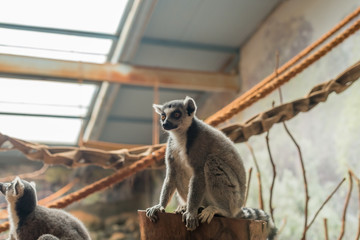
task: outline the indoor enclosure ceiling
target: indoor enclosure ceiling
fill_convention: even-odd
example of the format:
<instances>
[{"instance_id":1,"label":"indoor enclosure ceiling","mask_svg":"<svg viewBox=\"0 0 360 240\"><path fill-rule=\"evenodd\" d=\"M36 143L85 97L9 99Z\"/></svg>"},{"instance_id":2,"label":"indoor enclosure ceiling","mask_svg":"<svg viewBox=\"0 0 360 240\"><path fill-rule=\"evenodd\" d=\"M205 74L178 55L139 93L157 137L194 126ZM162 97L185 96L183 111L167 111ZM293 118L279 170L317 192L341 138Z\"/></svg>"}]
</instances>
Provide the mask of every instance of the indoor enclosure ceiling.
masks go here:
<instances>
[{"instance_id":1,"label":"indoor enclosure ceiling","mask_svg":"<svg viewBox=\"0 0 360 240\"><path fill-rule=\"evenodd\" d=\"M0 132L18 138L50 144L78 145L79 136L83 136L84 141L92 140L125 144L152 144L153 112L151 105L158 95L158 103L183 98L187 95L193 97L201 105L209 95L208 89L193 87L185 82L180 86L173 87L159 83L156 87L94 81L89 81L86 76L72 77L50 76L36 75L34 68L49 71L58 66L81 66L77 70L81 72L89 64L100 69L107 64L126 64L130 66L141 66L156 72L156 69L175 69L180 72L215 72L226 73L236 71L241 47L281 0L237 0L220 1L216 0L157 0L55 1L36 0L32 1L3 1L0 10L0 67L0 88L5 94L0 95ZM21 72L7 72L6 64L10 62L16 64L25 70ZM44 64L39 58L50 59ZM85 65L73 65L81 61ZM160 138L164 140L164 135L160 133ZM28 79L39 80L33 82ZM154 94L157 88L159 93Z\"/></svg>"}]
</instances>

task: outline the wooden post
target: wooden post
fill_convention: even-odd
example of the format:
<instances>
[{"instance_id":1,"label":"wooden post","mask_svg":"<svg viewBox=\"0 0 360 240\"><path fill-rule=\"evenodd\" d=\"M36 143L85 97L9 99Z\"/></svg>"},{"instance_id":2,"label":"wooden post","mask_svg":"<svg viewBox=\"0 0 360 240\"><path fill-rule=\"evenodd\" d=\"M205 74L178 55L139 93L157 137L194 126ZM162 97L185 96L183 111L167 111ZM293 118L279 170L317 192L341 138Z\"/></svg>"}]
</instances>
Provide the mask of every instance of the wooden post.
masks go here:
<instances>
[{"instance_id":1,"label":"wooden post","mask_svg":"<svg viewBox=\"0 0 360 240\"><path fill-rule=\"evenodd\" d=\"M145 211L138 210L141 240L164 240L168 239L179 240L206 240L210 239L223 240L236 240L240 239L249 240L266 240L267 234L266 222L262 221L239 219L235 219L220 217L214 217L210 224L205 223L200 225L195 231L187 231L183 222L182 222L180 214L166 213L159 213L159 220L155 223L151 222L146 216Z\"/></svg>"}]
</instances>

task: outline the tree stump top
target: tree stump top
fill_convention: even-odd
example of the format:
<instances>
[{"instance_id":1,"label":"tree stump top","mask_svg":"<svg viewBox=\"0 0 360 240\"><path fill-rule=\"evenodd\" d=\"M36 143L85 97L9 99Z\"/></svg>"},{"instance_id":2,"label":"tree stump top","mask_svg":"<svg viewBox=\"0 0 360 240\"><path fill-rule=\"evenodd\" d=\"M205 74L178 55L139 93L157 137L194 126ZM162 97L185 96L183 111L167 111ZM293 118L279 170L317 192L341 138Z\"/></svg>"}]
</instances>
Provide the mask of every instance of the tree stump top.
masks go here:
<instances>
[{"instance_id":1,"label":"tree stump top","mask_svg":"<svg viewBox=\"0 0 360 240\"><path fill-rule=\"evenodd\" d=\"M262 221L253 220L237 219L221 217L214 217L210 224L205 223L201 223L197 229L193 231L187 231L184 223L182 222L180 214L168 213L158 213L159 218L156 223L151 222L146 216L145 210L138 210L141 240L165 240L170 239L177 240L208 240L212 239L217 240L230 240L234 239L239 240L267 240L267 227L266 222Z\"/></svg>"}]
</instances>

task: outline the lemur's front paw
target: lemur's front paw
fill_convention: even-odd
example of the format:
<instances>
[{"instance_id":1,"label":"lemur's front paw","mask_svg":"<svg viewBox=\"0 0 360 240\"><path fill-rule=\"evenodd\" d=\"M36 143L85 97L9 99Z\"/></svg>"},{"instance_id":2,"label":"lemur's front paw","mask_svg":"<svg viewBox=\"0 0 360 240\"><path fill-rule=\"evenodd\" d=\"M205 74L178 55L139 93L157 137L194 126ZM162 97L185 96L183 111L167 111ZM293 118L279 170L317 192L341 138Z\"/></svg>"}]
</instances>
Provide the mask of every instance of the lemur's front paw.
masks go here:
<instances>
[{"instance_id":1,"label":"lemur's front paw","mask_svg":"<svg viewBox=\"0 0 360 240\"><path fill-rule=\"evenodd\" d=\"M186 203L185 205L178 205L178 206L174 212L177 214L182 214L186 212L187 207Z\"/></svg>"},{"instance_id":2,"label":"lemur's front paw","mask_svg":"<svg viewBox=\"0 0 360 240\"><path fill-rule=\"evenodd\" d=\"M187 230L192 231L196 229L199 225L198 215L197 212L193 213L191 212L185 211L182 216L182 221L185 222L185 227L186 225Z\"/></svg>"},{"instance_id":3,"label":"lemur's front paw","mask_svg":"<svg viewBox=\"0 0 360 240\"><path fill-rule=\"evenodd\" d=\"M157 213L160 212L165 212L165 211L164 207L163 207L159 204L154 206L150 208L147 208L146 211L146 215L152 222L156 222L158 219Z\"/></svg>"}]
</instances>

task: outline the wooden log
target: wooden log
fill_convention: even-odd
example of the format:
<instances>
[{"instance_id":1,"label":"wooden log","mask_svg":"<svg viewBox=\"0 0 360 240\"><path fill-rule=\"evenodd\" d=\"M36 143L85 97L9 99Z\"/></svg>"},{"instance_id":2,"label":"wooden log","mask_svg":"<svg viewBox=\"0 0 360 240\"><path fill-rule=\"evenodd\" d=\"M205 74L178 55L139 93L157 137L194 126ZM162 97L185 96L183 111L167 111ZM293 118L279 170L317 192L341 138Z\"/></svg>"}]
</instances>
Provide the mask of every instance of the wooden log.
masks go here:
<instances>
[{"instance_id":1,"label":"wooden log","mask_svg":"<svg viewBox=\"0 0 360 240\"><path fill-rule=\"evenodd\" d=\"M145 211L138 210L141 240L165 240L169 239L178 240L182 239L191 240L210 240L208 239L221 240L263 240L267 240L267 231L266 222L262 221L253 220L237 219L221 217L214 217L210 224L205 223L201 224L195 231L187 231L184 224L181 219L181 215L172 213L159 213L159 220L155 223L151 222L146 216Z\"/></svg>"}]
</instances>

